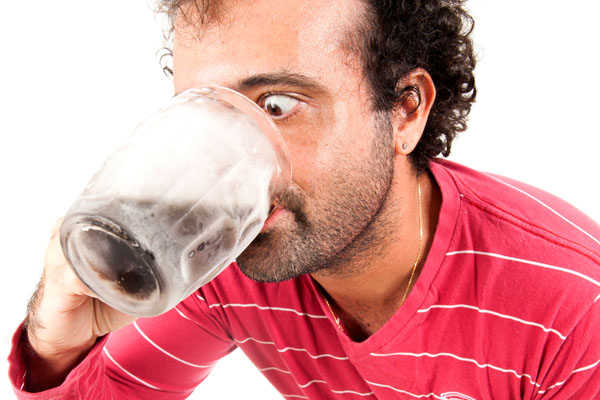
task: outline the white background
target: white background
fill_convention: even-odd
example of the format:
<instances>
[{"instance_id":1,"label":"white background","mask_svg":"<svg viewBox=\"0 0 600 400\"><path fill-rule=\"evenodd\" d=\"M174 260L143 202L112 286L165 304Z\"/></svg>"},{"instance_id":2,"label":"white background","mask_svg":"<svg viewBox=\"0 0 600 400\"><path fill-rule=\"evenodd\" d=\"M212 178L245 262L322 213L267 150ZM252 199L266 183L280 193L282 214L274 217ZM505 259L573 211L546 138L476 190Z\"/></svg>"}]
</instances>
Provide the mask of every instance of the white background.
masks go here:
<instances>
[{"instance_id":1,"label":"white background","mask_svg":"<svg viewBox=\"0 0 600 400\"><path fill-rule=\"evenodd\" d=\"M147 114L171 96L170 82L161 74L156 54L162 43L161 27L144 1L111 0L88 2L72 0L52 1L6 1L0 14L0 170L0 246L2 322L0 326L1 374L5 377L11 335L24 316L26 303L38 279L50 228L54 220L63 214L109 151ZM450 158L474 167L522 180L557 194L600 222L600 199L598 187L598 147L600 143L599 113L600 71L597 41L600 35L594 2L575 0L565 5L565 1L473 0L469 5L476 19L475 39L480 60L477 70L478 100L473 109L469 130L460 137ZM220 363L204 385L191 397L217 399L268 399L279 397L239 351ZM0 378L0 398L13 398L7 379Z\"/></svg>"}]
</instances>

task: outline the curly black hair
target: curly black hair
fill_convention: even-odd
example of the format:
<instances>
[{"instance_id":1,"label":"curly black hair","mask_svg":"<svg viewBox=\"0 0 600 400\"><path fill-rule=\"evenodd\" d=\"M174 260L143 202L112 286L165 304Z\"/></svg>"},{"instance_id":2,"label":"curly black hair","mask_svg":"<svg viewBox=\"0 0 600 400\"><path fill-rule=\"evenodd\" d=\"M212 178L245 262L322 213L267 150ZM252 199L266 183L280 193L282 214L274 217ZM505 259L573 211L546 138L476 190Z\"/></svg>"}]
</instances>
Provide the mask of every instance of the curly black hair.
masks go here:
<instances>
[{"instance_id":1,"label":"curly black hair","mask_svg":"<svg viewBox=\"0 0 600 400\"><path fill-rule=\"evenodd\" d=\"M398 85L407 74L418 68L426 70L432 78L437 94L421 139L411 155L412 164L419 169L426 169L430 159L440 155L449 156L454 138L458 133L466 130L468 115L476 96L474 71L476 58L470 36L475 22L463 6L464 0L362 0L367 8L365 18L353 35L354 49L362 58L364 73L371 87L374 111L390 112L402 102L407 95L414 94L420 99L420 95L414 86L402 87ZM222 0L160 0L158 10L168 15L171 22L171 31L176 16L184 11L186 5L192 1L199 23L219 18L219 6ZM171 72L169 67L163 67L167 72Z\"/></svg>"},{"instance_id":2,"label":"curly black hair","mask_svg":"<svg viewBox=\"0 0 600 400\"><path fill-rule=\"evenodd\" d=\"M474 71L476 60L470 35L473 29L474 21L463 7L464 0L368 0L370 14L360 32L365 41L361 52L365 73L371 86L375 110L390 111L401 102L406 94L414 89L413 87L399 87L398 83L409 73L417 68L422 68L431 75L437 94L421 139L411 155L413 163L417 168L426 168L429 159L439 155L448 156L457 133L464 131L467 126L467 118L476 96Z\"/></svg>"}]
</instances>

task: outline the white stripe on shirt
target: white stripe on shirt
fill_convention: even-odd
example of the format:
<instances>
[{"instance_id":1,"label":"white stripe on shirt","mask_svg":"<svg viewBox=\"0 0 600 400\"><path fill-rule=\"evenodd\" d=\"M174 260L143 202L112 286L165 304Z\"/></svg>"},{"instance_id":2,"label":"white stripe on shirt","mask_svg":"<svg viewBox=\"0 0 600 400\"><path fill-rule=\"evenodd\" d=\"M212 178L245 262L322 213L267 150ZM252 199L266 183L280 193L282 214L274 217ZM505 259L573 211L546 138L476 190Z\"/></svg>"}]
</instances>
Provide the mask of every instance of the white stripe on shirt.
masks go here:
<instances>
[{"instance_id":1,"label":"white stripe on shirt","mask_svg":"<svg viewBox=\"0 0 600 400\"><path fill-rule=\"evenodd\" d=\"M455 305L433 305L425 309L420 309L416 311L419 313L425 313L433 309L448 309L465 308L473 310L483 314L490 314L502 318L511 320L527 325L535 326L540 328L545 331L553 333L559 336L562 340L566 340L566 336L562 334L558 331L554 329L545 327L544 325L530 321L521 319L510 315L503 314L496 312L479 308L474 306L462 304L457 304Z\"/></svg>"},{"instance_id":2,"label":"white stripe on shirt","mask_svg":"<svg viewBox=\"0 0 600 400\"><path fill-rule=\"evenodd\" d=\"M158 390L162 390L161 389L146 382L125 369L120 364L115 361L106 348L104 346L103 351L110 360L120 369L128 375L139 382L148 387L152 389Z\"/></svg>"},{"instance_id":3,"label":"white stripe on shirt","mask_svg":"<svg viewBox=\"0 0 600 400\"><path fill-rule=\"evenodd\" d=\"M432 393L421 395L419 395L402 390L388 385L376 383L366 380L364 381L370 385L371 385L390 389L400 393L406 394L416 398L422 398L433 397L437 399L441 399L441 396L435 395L437 394Z\"/></svg>"},{"instance_id":4,"label":"white stripe on shirt","mask_svg":"<svg viewBox=\"0 0 600 400\"><path fill-rule=\"evenodd\" d=\"M326 357L331 358L338 360L348 360L348 357L342 357L329 354L323 354L313 355L307 350L303 348L298 348L286 347L281 349L276 347L276 343L268 341L263 341L250 337L240 340L234 339L235 343L242 344L251 341L261 344L266 344L275 346L275 348L279 353L283 353L289 350L296 351L306 352L311 358L316 359L322 358Z\"/></svg>"},{"instance_id":5,"label":"white stripe on shirt","mask_svg":"<svg viewBox=\"0 0 600 400\"><path fill-rule=\"evenodd\" d=\"M196 322L191 319L191 318L186 315L175 306L174 309L180 316L196 324L197 324Z\"/></svg>"},{"instance_id":6,"label":"white stripe on shirt","mask_svg":"<svg viewBox=\"0 0 600 400\"><path fill-rule=\"evenodd\" d=\"M292 312L300 316L306 316L311 318L320 319L328 319L327 315L318 315L300 312L296 310L289 308L276 307L260 306L256 304L234 304L232 303L228 304L224 304L216 303L209 305L209 308L218 307L226 308L231 307L238 307L243 308L254 307L263 310L281 311L288 312Z\"/></svg>"},{"instance_id":7,"label":"white stripe on shirt","mask_svg":"<svg viewBox=\"0 0 600 400\"><path fill-rule=\"evenodd\" d=\"M352 394L364 397L374 395L374 392L363 393L350 390L338 390L330 389L330 391L336 394Z\"/></svg>"},{"instance_id":8,"label":"white stripe on shirt","mask_svg":"<svg viewBox=\"0 0 600 400\"><path fill-rule=\"evenodd\" d=\"M328 386L328 388L332 393L339 394L353 394L361 396L370 396L375 394L373 392L365 393L349 390L337 390L333 389ZM329 385L327 381L319 380L313 380L303 384L297 384L301 388L305 388L315 383L321 383ZM258 370L262 372L273 370L292 375L292 373L286 370L282 370L278 368L272 367L264 368Z\"/></svg>"},{"instance_id":9,"label":"white stripe on shirt","mask_svg":"<svg viewBox=\"0 0 600 400\"><path fill-rule=\"evenodd\" d=\"M309 386L314 383L322 383L327 384L327 382L322 380L313 380L311 381L310 381L305 384L299 384L297 385L301 388L305 388Z\"/></svg>"},{"instance_id":10,"label":"white stripe on shirt","mask_svg":"<svg viewBox=\"0 0 600 400\"><path fill-rule=\"evenodd\" d=\"M580 372L588 370L600 364L600 360L599 360L594 363L584 367L579 368L571 372L567 378L563 381L554 384L550 386L544 390L539 390L538 393L542 394L549 390L562 385L574 374Z\"/></svg>"},{"instance_id":11,"label":"white stripe on shirt","mask_svg":"<svg viewBox=\"0 0 600 400\"><path fill-rule=\"evenodd\" d=\"M192 363L184 360L170 353L158 345L149 338L141 329L137 323L137 321L134 321L133 324L136 329L145 340L157 349L166 355L179 362L186 365L196 368L211 368L213 365L201 365Z\"/></svg>"},{"instance_id":12,"label":"white stripe on shirt","mask_svg":"<svg viewBox=\"0 0 600 400\"><path fill-rule=\"evenodd\" d=\"M349 390L335 390L329 387L328 388L332 393L339 394L353 394L364 397L374 395L374 393L372 392L365 393ZM328 382L321 380L313 380L306 383L307 384L297 385L301 388L305 388L313 384L314 383L322 383L328 385Z\"/></svg>"},{"instance_id":13,"label":"white stripe on shirt","mask_svg":"<svg viewBox=\"0 0 600 400\"><path fill-rule=\"evenodd\" d=\"M584 234L600 245L600 241L583 229L574 223L552 208L543 202L527 192L497 178L493 176L488 174L488 176L496 181L505 185L521 193L537 202L544 207Z\"/></svg>"},{"instance_id":14,"label":"white stripe on shirt","mask_svg":"<svg viewBox=\"0 0 600 400\"><path fill-rule=\"evenodd\" d=\"M290 371L284 370L274 367L269 367L265 368L259 369L259 371L264 372L272 370L275 370L284 373L289 374L291 375L292 373Z\"/></svg>"},{"instance_id":15,"label":"white stripe on shirt","mask_svg":"<svg viewBox=\"0 0 600 400\"><path fill-rule=\"evenodd\" d=\"M577 276L586 280L592 283L597 286L600 286L600 282L599 282L588 276L578 272L565 268L542 263L518 258L492 253L473 250L462 250L458 251L454 251L446 253L446 256L451 256L463 254L473 254L487 256L527 264L549 269L567 273L573 275Z\"/></svg>"},{"instance_id":16,"label":"white stripe on shirt","mask_svg":"<svg viewBox=\"0 0 600 400\"><path fill-rule=\"evenodd\" d=\"M480 368L489 368L500 372L509 373L514 375L520 379L524 377L528 378L531 384L539 387L541 384L536 383L529 374L516 372L516 371L495 366L491 364L481 364L476 360L463 357L450 353L436 353L438 354L424 353L396 352L398 353L370 353L370 355L380 357L398 356L421 357L437 358L440 357L450 357L460 361L469 362L474 364Z\"/></svg>"},{"instance_id":17,"label":"white stripe on shirt","mask_svg":"<svg viewBox=\"0 0 600 400\"><path fill-rule=\"evenodd\" d=\"M327 315L318 315L307 313L301 312L291 308L264 306L251 303L230 303L224 304L218 303L208 304L208 308L222 307L223 309L231 307L249 308L252 307L262 310L275 311L292 312L300 316L306 316L311 318L320 319L328 319ZM204 298L196 294L196 297L203 301L207 302Z\"/></svg>"}]
</instances>

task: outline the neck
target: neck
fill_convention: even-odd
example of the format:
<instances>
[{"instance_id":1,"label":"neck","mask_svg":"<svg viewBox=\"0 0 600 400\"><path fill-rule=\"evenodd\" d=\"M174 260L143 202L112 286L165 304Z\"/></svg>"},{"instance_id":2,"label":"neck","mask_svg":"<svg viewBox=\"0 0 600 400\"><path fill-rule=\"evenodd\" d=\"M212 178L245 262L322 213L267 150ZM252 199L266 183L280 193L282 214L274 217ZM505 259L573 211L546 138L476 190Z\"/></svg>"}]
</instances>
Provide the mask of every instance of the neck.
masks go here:
<instances>
[{"instance_id":1,"label":"neck","mask_svg":"<svg viewBox=\"0 0 600 400\"><path fill-rule=\"evenodd\" d=\"M441 202L441 197L435 181L426 172L418 175L411 174L403 178L395 177L387 200L375 221L371 224L370 229L385 232L385 238L372 231L368 236L379 239L360 253L344 260L344 265L333 273L327 270L321 271L312 275L315 281L319 284L335 318L339 318L349 335L355 340L364 340L384 325L402 305L404 296L414 286L432 241ZM421 214L419 212L418 185L421 189ZM420 232L420 214L422 218L422 242ZM341 268L349 273L340 273ZM413 280L409 279L415 270ZM388 229L380 229L384 225Z\"/></svg>"}]
</instances>

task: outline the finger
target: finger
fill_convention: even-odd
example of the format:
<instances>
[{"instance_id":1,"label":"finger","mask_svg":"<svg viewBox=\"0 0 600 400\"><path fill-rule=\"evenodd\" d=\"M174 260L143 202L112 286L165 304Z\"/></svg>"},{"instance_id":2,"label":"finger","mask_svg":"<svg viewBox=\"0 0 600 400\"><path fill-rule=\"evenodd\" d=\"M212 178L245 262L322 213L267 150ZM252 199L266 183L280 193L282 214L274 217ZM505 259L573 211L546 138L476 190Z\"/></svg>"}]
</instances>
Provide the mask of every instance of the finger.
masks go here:
<instances>
[{"instance_id":1,"label":"finger","mask_svg":"<svg viewBox=\"0 0 600 400\"><path fill-rule=\"evenodd\" d=\"M50 238L51 240L55 238L53 237L56 237L60 231L60 228L64 219L64 217L60 217L59 219L55 221L51 229L51 233Z\"/></svg>"},{"instance_id":2,"label":"finger","mask_svg":"<svg viewBox=\"0 0 600 400\"><path fill-rule=\"evenodd\" d=\"M80 279L66 259L58 236L64 217L60 217L53 225L51 233L51 240L46 250L45 261L45 266L46 270L57 271L49 274L55 275L69 288L69 292L76 295L84 295L88 297L98 298L98 296L86 285Z\"/></svg>"},{"instance_id":3,"label":"finger","mask_svg":"<svg viewBox=\"0 0 600 400\"><path fill-rule=\"evenodd\" d=\"M57 268L63 265L67 265L67 261L64 255L60 241L58 235L54 235L53 239L49 242L46 249L45 258L44 262L46 268Z\"/></svg>"},{"instance_id":4,"label":"finger","mask_svg":"<svg viewBox=\"0 0 600 400\"><path fill-rule=\"evenodd\" d=\"M85 296L97 299L99 298L88 286L83 283L75 273L71 270L72 278L72 286L74 290L74 293L80 295L85 295Z\"/></svg>"}]
</instances>

